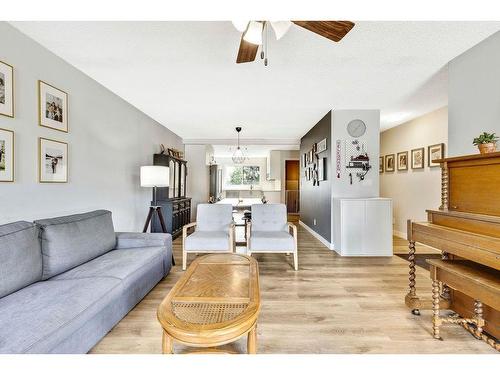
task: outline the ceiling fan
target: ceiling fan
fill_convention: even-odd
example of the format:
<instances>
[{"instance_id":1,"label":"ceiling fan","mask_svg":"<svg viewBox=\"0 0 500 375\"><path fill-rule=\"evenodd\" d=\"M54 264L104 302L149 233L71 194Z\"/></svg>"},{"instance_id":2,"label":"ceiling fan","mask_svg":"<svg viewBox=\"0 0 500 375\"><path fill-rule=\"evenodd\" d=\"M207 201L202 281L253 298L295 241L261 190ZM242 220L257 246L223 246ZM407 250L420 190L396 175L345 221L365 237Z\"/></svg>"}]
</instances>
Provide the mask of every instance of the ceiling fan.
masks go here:
<instances>
[{"instance_id":1,"label":"ceiling fan","mask_svg":"<svg viewBox=\"0 0 500 375\"><path fill-rule=\"evenodd\" d=\"M350 21L232 21L235 28L242 33L239 49L237 57L236 63L242 63L251 62L255 60L259 46L262 45L261 57L264 62L267 67L267 33L269 26L274 30L277 40L282 38L293 24L297 25L333 41L338 42L356 25Z\"/></svg>"}]
</instances>

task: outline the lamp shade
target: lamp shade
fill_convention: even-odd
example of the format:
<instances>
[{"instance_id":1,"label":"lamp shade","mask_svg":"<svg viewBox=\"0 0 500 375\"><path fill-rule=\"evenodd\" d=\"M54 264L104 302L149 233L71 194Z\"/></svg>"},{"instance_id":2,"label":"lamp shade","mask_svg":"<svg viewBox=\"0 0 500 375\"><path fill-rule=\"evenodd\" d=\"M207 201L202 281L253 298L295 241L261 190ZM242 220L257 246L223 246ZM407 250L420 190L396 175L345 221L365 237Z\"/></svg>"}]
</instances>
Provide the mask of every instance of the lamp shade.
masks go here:
<instances>
[{"instance_id":1,"label":"lamp shade","mask_svg":"<svg viewBox=\"0 0 500 375\"><path fill-rule=\"evenodd\" d=\"M164 166L141 166L140 171L140 182L142 187L165 187L169 186L169 168Z\"/></svg>"}]
</instances>

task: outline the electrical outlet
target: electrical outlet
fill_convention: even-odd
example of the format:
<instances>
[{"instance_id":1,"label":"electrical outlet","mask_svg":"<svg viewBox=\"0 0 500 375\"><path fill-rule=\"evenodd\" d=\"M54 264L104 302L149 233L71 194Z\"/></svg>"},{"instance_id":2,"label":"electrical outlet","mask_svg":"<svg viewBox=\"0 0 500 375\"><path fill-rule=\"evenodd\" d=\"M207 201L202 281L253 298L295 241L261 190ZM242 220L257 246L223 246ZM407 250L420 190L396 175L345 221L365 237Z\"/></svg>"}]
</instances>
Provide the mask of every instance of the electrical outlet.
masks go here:
<instances>
[{"instance_id":1,"label":"electrical outlet","mask_svg":"<svg viewBox=\"0 0 500 375\"><path fill-rule=\"evenodd\" d=\"M316 225L316 219L313 219L313 225Z\"/></svg>"}]
</instances>

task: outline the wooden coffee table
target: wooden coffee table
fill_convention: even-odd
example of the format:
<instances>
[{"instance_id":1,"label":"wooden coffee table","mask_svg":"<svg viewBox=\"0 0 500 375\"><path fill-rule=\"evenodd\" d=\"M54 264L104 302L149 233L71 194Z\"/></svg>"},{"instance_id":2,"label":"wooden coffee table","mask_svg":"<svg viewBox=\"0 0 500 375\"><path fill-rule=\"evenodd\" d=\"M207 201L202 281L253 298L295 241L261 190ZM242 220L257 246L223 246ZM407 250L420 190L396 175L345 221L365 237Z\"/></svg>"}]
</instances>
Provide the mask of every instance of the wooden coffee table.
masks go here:
<instances>
[{"instance_id":1,"label":"wooden coffee table","mask_svg":"<svg viewBox=\"0 0 500 375\"><path fill-rule=\"evenodd\" d=\"M214 347L235 341L241 337L247 334L247 353L252 354L256 353L256 334L257 320L260 308L259 278L257 261L249 256L225 253L205 255L196 259L190 266L159 306L157 315L159 321L163 328L163 354L173 354L173 342L177 341L188 346L201 347Z\"/></svg>"}]
</instances>

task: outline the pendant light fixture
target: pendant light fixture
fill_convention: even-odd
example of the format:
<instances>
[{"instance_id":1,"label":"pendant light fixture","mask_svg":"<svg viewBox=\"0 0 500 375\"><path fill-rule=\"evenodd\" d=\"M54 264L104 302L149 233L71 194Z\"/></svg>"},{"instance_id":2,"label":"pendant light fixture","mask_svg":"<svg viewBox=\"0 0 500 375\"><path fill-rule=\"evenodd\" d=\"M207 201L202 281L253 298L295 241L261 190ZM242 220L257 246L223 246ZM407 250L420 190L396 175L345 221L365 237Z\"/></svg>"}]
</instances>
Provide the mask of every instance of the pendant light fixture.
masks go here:
<instances>
[{"instance_id":1,"label":"pendant light fixture","mask_svg":"<svg viewBox=\"0 0 500 375\"><path fill-rule=\"evenodd\" d=\"M232 159L233 163L238 164L243 164L246 159L246 157L240 147L240 141L239 136L242 129L241 127L236 127L237 137L237 147L232 157Z\"/></svg>"}]
</instances>

